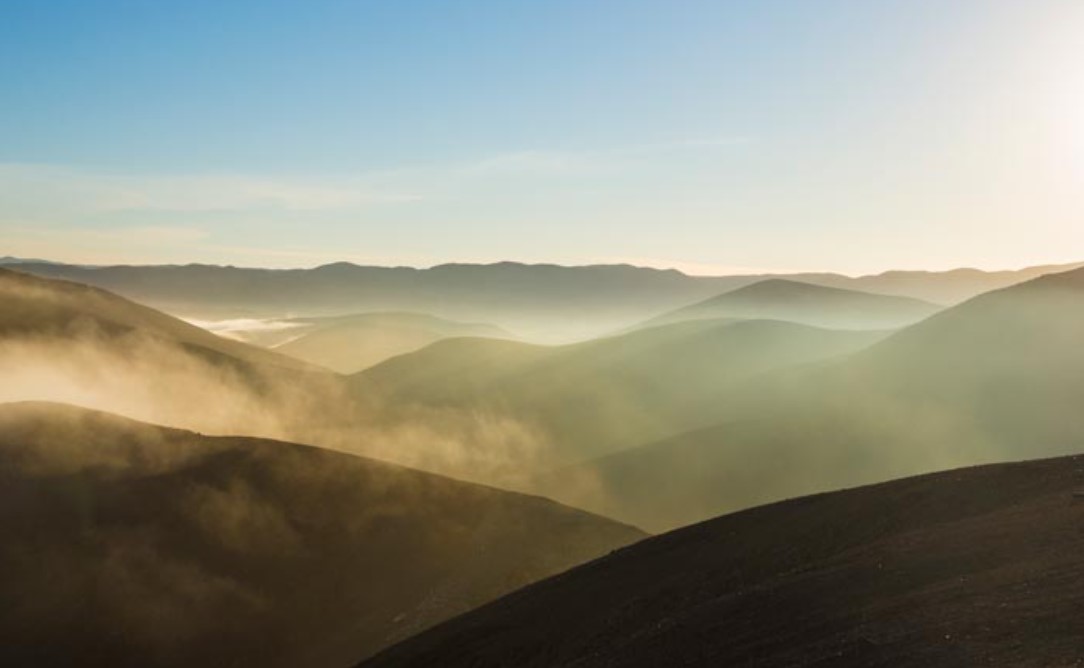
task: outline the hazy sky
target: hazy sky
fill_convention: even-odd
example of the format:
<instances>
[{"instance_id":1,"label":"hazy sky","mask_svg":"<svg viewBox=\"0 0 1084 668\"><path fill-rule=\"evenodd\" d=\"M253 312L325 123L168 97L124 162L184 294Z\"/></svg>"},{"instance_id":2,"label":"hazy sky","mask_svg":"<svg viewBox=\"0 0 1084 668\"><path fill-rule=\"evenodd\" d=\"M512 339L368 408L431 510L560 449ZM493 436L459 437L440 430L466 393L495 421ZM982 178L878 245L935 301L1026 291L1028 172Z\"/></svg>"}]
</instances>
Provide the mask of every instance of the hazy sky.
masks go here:
<instances>
[{"instance_id":1,"label":"hazy sky","mask_svg":"<svg viewBox=\"0 0 1084 668\"><path fill-rule=\"evenodd\" d=\"M892 268L999 267L1084 259L1084 3L1079 0L613 0L175 1L3 0L0 4L0 253L85 262L208 262L271 266L307 266L342 259L368 263L426 265L448 261L633 262L703 272L824 269L856 273Z\"/></svg>"}]
</instances>

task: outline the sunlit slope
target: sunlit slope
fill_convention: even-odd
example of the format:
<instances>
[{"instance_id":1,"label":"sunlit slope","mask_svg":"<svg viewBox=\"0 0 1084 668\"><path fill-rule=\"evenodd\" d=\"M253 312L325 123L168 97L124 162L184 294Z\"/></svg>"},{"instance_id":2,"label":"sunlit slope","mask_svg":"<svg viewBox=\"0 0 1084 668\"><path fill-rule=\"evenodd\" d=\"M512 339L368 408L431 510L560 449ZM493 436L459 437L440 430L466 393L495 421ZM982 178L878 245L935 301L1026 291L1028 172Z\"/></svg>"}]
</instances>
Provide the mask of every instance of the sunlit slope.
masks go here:
<instances>
[{"instance_id":1,"label":"sunlit slope","mask_svg":"<svg viewBox=\"0 0 1084 668\"><path fill-rule=\"evenodd\" d=\"M761 372L853 352L883 338L883 332L837 332L783 322L706 320L665 326L569 346L549 347L486 339L456 339L440 342L418 352L392 359L352 378L355 393L383 401L383 418L390 421L424 423L468 414L478 420L513 421L535 440L535 460L522 462L524 466L550 466L563 461L573 461L686 430L714 414L711 397Z\"/></svg>"},{"instance_id":2,"label":"sunlit slope","mask_svg":"<svg viewBox=\"0 0 1084 668\"><path fill-rule=\"evenodd\" d=\"M1084 488L1084 458L1074 457L958 470L784 502L730 515L654 538L532 586L393 647L364 664L366 668L420 666L510 668L633 668L661 666L852 666L856 667L1071 666L1079 661L1084 634L1078 621L1084 613L1083 504L1072 496Z\"/></svg>"},{"instance_id":3,"label":"sunlit slope","mask_svg":"<svg viewBox=\"0 0 1084 668\"><path fill-rule=\"evenodd\" d=\"M831 328L854 329L894 328L914 323L936 312L939 307L916 299L883 295L818 285L783 279L769 279L745 286L698 303L665 314L648 321L649 325L708 318L775 319Z\"/></svg>"},{"instance_id":4,"label":"sunlit slope","mask_svg":"<svg viewBox=\"0 0 1084 668\"><path fill-rule=\"evenodd\" d=\"M1084 451L1084 269L1045 277L984 295L902 331L865 350L820 368L784 373L747 385L717 405L718 425L629 450L577 467L567 468L537 479L536 489L548 489L560 499L657 529L682 525L718 513L791 496L948 467ZM643 489L659 490L657 497L644 498Z\"/></svg>"},{"instance_id":5,"label":"sunlit slope","mask_svg":"<svg viewBox=\"0 0 1084 668\"><path fill-rule=\"evenodd\" d=\"M297 369L312 370L311 366L286 356L218 336L178 319L97 288L62 280L48 279L0 268L0 336L7 338L45 337L49 336L74 337L98 334L105 336L120 336L136 330L194 348L199 348L247 362Z\"/></svg>"},{"instance_id":6,"label":"sunlit slope","mask_svg":"<svg viewBox=\"0 0 1084 668\"><path fill-rule=\"evenodd\" d=\"M285 321L296 326L279 332L284 341L271 347L277 352L342 373L355 373L396 356L418 350L437 341L454 337L510 337L509 333L492 325L456 322L423 314L407 313L368 313L348 316L292 319Z\"/></svg>"},{"instance_id":7,"label":"sunlit slope","mask_svg":"<svg viewBox=\"0 0 1084 668\"><path fill-rule=\"evenodd\" d=\"M0 395L0 401L47 400L71 403L165 424L211 432L298 437L299 428L309 434L312 415L326 415L339 392L339 380L332 374L284 355L220 337L179 320L94 287L0 270Z\"/></svg>"},{"instance_id":8,"label":"sunlit slope","mask_svg":"<svg viewBox=\"0 0 1084 668\"><path fill-rule=\"evenodd\" d=\"M0 609L0 664L15 666L346 666L387 644L511 590L643 537L634 529L545 500L477 486L370 460L284 442L228 437L211 438L55 404L8 404L0 406Z\"/></svg>"}]
</instances>

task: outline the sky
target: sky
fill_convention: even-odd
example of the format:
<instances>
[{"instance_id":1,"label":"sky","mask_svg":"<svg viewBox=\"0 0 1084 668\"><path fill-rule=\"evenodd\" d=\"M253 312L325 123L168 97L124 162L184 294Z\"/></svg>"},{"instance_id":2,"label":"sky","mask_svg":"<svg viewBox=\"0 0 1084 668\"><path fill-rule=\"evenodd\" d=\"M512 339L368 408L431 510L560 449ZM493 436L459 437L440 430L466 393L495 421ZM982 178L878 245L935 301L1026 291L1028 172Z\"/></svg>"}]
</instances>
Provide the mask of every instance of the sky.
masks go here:
<instances>
[{"instance_id":1,"label":"sky","mask_svg":"<svg viewBox=\"0 0 1084 668\"><path fill-rule=\"evenodd\" d=\"M892 269L999 268L1084 260L1084 3L1077 0L350 0L51 0L0 0L0 254L85 263L210 263L276 267L311 266L342 260L368 264L426 266L447 262L627 263L676 268L692 273L828 270L856 274Z\"/></svg>"}]
</instances>

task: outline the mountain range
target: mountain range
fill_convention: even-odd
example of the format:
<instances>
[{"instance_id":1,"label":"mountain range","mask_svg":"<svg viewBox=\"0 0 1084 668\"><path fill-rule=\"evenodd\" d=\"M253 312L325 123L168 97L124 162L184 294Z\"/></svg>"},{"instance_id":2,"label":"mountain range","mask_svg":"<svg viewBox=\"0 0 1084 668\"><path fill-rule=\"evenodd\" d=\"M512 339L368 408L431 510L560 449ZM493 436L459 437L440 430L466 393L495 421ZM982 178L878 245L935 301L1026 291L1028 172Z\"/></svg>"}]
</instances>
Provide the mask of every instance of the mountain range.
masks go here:
<instances>
[{"instance_id":1,"label":"mountain range","mask_svg":"<svg viewBox=\"0 0 1084 668\"><path fill-rule=\"evenodd\" d=\"M939 272L896 271L858 277L827 273L809 273L720 276L690 276L674 270L661 270L623 265L562 266L505 262L485 265L447 264L426 269L362 266L341 262L309 269L270 270L207 265L111 266L89 267L51 263L23 262L17 267L22 271L94 285L175 315L206 320L321 316L383 311L409 311L460 321L492 323L534 341L557 342L588 338L634 325L655 316L767 278L785 278L806 283L921 299L941 305L955 304L980 293L1018 283L1048 273L1075 268L1082 264L1034 267L1019 270L990 272L968 269Z\"/></svg>"},{"instance_id":2,"label":"mountain range","mask_svg":"<svg viewBox=\"0 0 1084 668\"><path fill-rule=\"evenodd\" d=\"M678 526L724 512L788 497L955 466L1072 453L1084 446L1084 418L1078 400L1084 393L1084 270L1073 270L982 295L896 333L860 351L816 365L765 374L717 397L713 411L715 423L546 474L535 484L559 499L659 530ZM651 500L643 498L642 489L660 490Z\"/></svg>"}]
</instances>

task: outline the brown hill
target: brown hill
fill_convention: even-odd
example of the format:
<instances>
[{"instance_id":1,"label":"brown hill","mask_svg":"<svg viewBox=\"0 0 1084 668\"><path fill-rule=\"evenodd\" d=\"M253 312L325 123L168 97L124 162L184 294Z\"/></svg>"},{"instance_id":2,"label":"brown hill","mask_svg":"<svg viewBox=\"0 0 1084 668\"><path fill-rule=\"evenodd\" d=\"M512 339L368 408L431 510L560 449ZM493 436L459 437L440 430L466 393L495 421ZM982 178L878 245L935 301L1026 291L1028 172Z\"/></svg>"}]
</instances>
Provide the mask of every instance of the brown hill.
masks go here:
<instances>
[{"instance_id":1,"label":"brown hill","mask_svg":"<svg viewBox=\"0 0 1084 668\"><path fill-rule=\"evenodd\" d=\"M0 393L0 401L41 400L76 404L167 425L209 432L279 437L315 441L314 428L324 426L340 401L340 382L338 376L296 359L237 341L226 339L157 311L93 287L0 269Z\"/></svg>"},{"instance_id":2,"label":"brown hill","mask_svg":"<svg viewBox=\"0 0 1084 668\"><path fill-rule=\"evenodd\" d=\"M365 459L291 443L232 437L206 437L56 404L5 404L0 411L0 664L12 666L345 666L390 643L514 589L644 537L638 530L539 498L509 493Z\"/></svg>"},{"instance_id":3,"label":"brown hill","mask_svg":"<svg viewBox=\"0 0 1084 668\"><path fill-rule=\"evenodd\" d=\"M1074 498L1084 487L1084 456L957 470L783 502L733 514L654 538L524 589L391 648L362 664L366 668L398 668L428 666L486 668L633 668L663 666L804 666L907 667L967 666L1064 667L1081 665L1084 631L1078 623L1084 613L1084 501Z\"/></svg>"}]
</instances>

